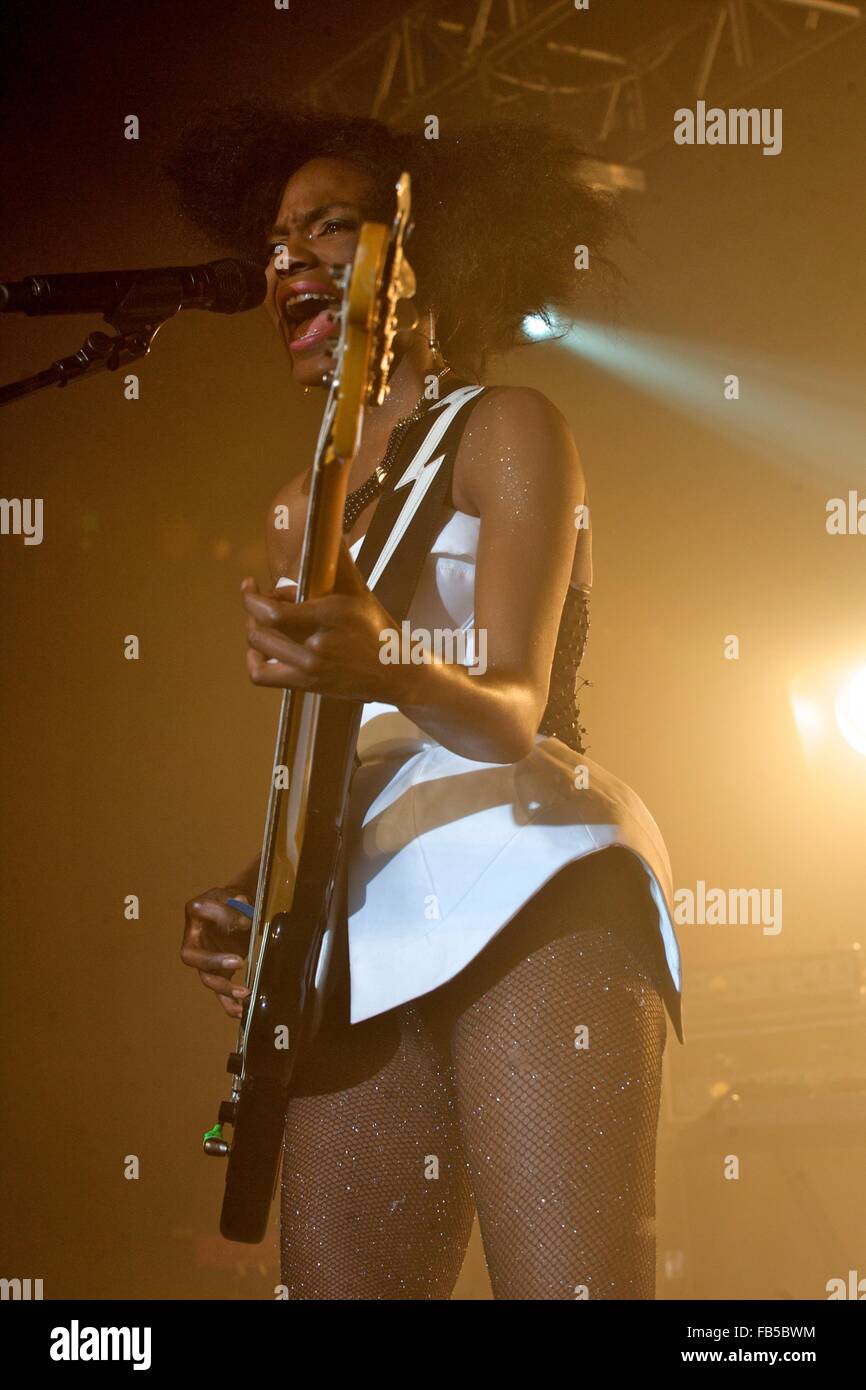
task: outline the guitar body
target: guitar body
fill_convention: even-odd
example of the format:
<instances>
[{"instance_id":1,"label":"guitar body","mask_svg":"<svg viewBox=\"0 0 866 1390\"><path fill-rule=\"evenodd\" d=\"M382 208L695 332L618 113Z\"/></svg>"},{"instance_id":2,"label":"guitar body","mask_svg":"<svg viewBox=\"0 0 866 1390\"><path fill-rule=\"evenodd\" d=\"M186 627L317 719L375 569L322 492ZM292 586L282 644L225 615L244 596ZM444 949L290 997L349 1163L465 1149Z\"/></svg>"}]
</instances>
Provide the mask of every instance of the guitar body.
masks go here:
<instances>
[{"instance_id":1,"label":"guitar body","mask_svg":"<svg viewBox=\"0 0 866 1390\"><path fill-rule=\"evenodd\" d=\"M229 1239L252 1243L263 1239L277 1182L292 1074L302 1047L312 1045L317 1008L315 986L344 850L347 805L362 703L288 690L282 700L246 973L248 989L236 1051L230 1055L227 1069L233 1077L231 1098L220 1106L218 1124L203 1137L206 1154L228 1159L220 1231ZM409 177L403 174L396 187L397 212L391 228L368 222L362 226L351 272L344 273L337 360L313 466L297 594L300 603L331 592L335 582L349 472L359 444L365 405L383 402L393 357L397 299L413 295L416 280L402 252L410 215ZM232 1126L231 1144L222 1135L225 1124Z\"/></svg>"},{"instance_id":2,"label":"guitar body","mask_svg":"<svg viewBox=\"0 0 866 1390\"><path fill-rule=\"evenodd\" d=\"M302 1045L312 1042L314 987L324 934L329 920L344 846L349 785L362 707L354 702L322 699L320 703L306 830L290 909L278 912L269 924L267 949L247 1022L246 1079L232 1117L233 1141L229 1153L220 1229L225 1238L255 1243L263 1239L278 1177L290 1083Z\"/></svg>"}]
</instances>

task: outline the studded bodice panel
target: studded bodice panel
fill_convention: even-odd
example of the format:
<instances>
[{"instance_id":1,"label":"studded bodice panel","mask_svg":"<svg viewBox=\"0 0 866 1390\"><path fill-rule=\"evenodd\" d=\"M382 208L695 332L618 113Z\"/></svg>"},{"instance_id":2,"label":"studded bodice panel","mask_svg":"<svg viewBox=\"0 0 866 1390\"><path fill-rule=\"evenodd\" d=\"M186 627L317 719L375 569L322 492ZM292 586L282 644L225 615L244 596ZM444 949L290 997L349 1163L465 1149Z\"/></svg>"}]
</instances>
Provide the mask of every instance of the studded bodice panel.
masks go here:
<instances>
[{"instance_id":1,"label":"studded bodice panel","mask_svg":"<svg viewBox=\"0 0 866 1390\"><path fill-rule=\"evenodd\" d=\"M577 686L589 628L589 594L585 589L569 586L562 611L552 666L548 700L539 728L539 732L559 739L577 752L584 754L587 750L582 737L587 731L580 723L580 712L577 696Z\"/></svg>"}]
</instances>

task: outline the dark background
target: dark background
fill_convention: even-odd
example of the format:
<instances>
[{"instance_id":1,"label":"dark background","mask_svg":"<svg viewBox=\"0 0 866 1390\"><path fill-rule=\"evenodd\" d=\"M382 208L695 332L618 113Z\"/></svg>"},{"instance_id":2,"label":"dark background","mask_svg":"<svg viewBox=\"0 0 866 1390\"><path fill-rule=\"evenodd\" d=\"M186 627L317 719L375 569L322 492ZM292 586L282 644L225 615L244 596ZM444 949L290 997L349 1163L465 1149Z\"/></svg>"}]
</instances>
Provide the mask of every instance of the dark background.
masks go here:
<instances>
[{"instance_id":1,"label":"dark background","mask_svg":"<svg viewBox=\"0 0 866 1390\"><path fill-rule=\"evenodd\" d=\"M249 1251L216 1236L223 1170L201 1158L200 1134L215 1118L232 1027L178 957L184 900L233 874L258 848L277 696L248 686L238 588L247 572L264 579L264 510L281 481L307 463L322 402L297 394L263 311L233 319L188 313L164 327L140 373L141 400L124 401L121 379L107 375L14 404L2 417L3 496L45 498L45 540L39 548L2 536L4 989L3 1275L45 1279L45 1297L269 1297L278 1277L274 1240ZM784 153L768 159L756 148L663 148L646 159L647 193L626 196L637 242L619 253L630 283L617 332L659 376L654 391L556 345L540 345L494 365L490 378L543 388L571 420L592 490L596 579L583 708L592 753L648 802L671 850L675 883L782 887L785 929L774 938L753 927L682 927L687 1032L700 1039L703 982L732 961L792 961L863 937L865 760L834 742L817 763L805 759L788 706L792 681L820 684L847 664L866 661L866 537L826 535L825 500L866 486L863 446L864 195L862 157L866 36L862 30L767 84L747 104L784 108ZM370 30L371 6L325 4L151 3L7 6L2 141L5 238L0 276L204 260L214 252L181 225L157 168L167 141L201 104L225 96L286 97ZM762 1260L779 1264L777 1231L801 1221L801 1209L771 1161L766 1179L719 1186L713 1160L660 1168L660 1270L673 1292L689 1220L674 1205L690 1182L706 1251L732 1230L757 1241ZM815 1298L840 1261L862 1259L862 1128L851 1149L818 1162L824 1236L797 1254ZM0 380L21 376L78 347L93 320L8 318L0 324ZM670 1032L668 1108L687 1085L706 1086L700 1042L682 1051ZM843 1040L830 1033L827 1067L863 1066L863 1024ZM486 1297L478 1247L474 1248L457 1294ZM724 374L741 373L742 409L718 404ZM783 1271L760 1288L783 1297L795 1275ZM646 23L648 7L621 6L621 24ZM723 637L740 635L741 660L722 660ZM141 660L123 660L125 634L140 636ZM124 920L123 900L140 894L141 921ZM122 138L126 114L140 116L140 141ZM141 1157L140 1180L123 1179L125 1155ZM796 1072L800 1046L793 1032L783 1044ZM376 0L377 25L403 7ZM752 1067L770 1064L755 1042Z\"/></svg>"}]
</instances>

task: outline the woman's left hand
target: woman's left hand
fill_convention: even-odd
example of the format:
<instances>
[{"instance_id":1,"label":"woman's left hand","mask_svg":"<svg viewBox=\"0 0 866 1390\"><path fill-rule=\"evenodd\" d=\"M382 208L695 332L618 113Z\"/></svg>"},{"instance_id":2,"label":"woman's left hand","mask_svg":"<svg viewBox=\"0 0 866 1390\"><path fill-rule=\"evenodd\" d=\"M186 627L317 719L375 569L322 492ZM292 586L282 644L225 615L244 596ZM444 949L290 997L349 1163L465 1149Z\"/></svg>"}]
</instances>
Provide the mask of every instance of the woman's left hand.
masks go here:
<instances>
[{"instance_id":1,"label":"woman's left hand","mask_svg":"<svg viewBox=\"0 0 866 1390\"><path fill-rule=\"evenodd\" d=\"M286 586L261 595L253 578L242 581L243 604L247 612L247 666L251 681L259 686L301 689L346 699L373 700L395 704L404 699L407 671L404 666L380 662L381 633L396 626L393 619L370 591L348 551L345 541L341 541L335 588L330 595L301 603L295 602L295 588Z\"/></svg>"}]
</instances>

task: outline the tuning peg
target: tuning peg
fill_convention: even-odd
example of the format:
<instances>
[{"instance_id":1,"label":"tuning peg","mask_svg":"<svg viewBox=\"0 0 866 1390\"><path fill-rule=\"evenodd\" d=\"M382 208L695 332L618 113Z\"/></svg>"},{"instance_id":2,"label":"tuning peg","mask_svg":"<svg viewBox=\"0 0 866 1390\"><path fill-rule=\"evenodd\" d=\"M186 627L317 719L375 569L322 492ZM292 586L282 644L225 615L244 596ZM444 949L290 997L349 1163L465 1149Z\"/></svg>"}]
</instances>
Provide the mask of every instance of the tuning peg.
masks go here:
<instances>
[{"instance_id":1,"label":"tuning peg","mask_svg":"<svg viewBox=\"0 0 866 1390\"><path fill-rule=\"evenodd\" d=\"M218 1123L203 1135L203 1149L206 1155L214 1157L227 1157L229 1150L229 1144L222 1138L222 1124Z\"/></svg>"}]
</instances>

